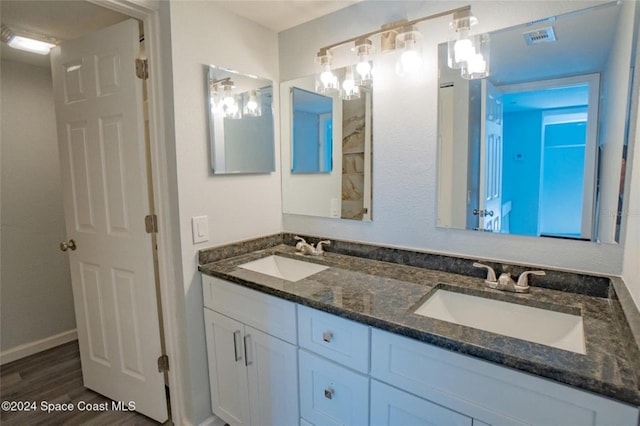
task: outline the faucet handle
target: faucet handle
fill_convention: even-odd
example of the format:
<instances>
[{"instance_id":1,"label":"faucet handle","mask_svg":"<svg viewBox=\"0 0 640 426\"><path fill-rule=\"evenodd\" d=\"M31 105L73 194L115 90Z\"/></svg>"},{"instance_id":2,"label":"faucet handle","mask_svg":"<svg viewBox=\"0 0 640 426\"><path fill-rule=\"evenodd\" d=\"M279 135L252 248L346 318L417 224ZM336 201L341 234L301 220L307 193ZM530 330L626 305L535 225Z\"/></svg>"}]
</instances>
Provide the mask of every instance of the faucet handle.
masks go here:
<instances>
[{"instance_id":1,"label":"faucet handle","mask_svg":"<svg viewBox=\"0 0 640 426\"><path fill-rule=\"evenodd\" d=\"M297 240L301 242L306 244L306 243L305 239L301 237L296 235L295 237L294 235L294 240Z\"/></svg>"},{"instance_id":2,"label":"faucet handle","mask_svg":"<svg viewBox=\"0 0 640 426\"><path fill-rule=\"evenodd\" d=\"M329 240L322 240L324 241L319 241L316 245L316 253L318 254L322 254L324 253L324 249L323 245L331 245L331 241Z\"/></svg>"},{"instance_id":3,"label":"faucet handle","mask_svg":"<svg viewBox=\"0 0 640 426\"><path fill-rule=\"evenodd\" d=\"M528 271L521 273L519 277L518 276L517 286L524 287L529 287L528 280L528 276L531 275L536 275L543 276L547 274L543 271Z\"/></svg>"},{"instance_id":4,"label":"faucet handle","mask_svg":"<svg viewBox=\"0 0 640 426\"><path fill-rule=\"evenodd\" d=\"M487 277L485 281L487 283L495 283L498 281L497 280L494 269L491 267L487 265L477 262L476 262L472 264L474 265L472 266L480 268L485 268L487 271Z\"/></svg>"}]
</instances>

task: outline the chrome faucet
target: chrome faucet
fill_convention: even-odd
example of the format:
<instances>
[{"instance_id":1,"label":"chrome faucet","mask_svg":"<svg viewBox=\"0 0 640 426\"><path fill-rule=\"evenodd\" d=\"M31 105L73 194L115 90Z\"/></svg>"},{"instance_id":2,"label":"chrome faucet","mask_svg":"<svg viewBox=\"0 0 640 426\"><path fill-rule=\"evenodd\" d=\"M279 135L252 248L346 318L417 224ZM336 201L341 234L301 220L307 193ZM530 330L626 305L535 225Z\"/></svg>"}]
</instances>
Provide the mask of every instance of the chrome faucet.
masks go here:
<instances>
[{"instance_id":1,"label":"chrome faucet","mask_svg":"<svg viewBox=\"0 0 640 426\"><path fill-rule=\"evenodd\" d=\"M546 275L545 271L527 271L520 274L516 283L509 272L503 272L496 281L495 271L490 266L475 262L473 266L487 269L487 277L485 280L485 286L493 289L521 293L525 293L529 292L528 275Z\"/></svg>"},{"instance_id":2,"label":"chrome faucet","mask_svg":"<svg viewBox=\"0 0 640 426\"><path fill-rule=\"evenodd\" d=\"M330 245L332 243L328 240L324 240L317 243L315 247L311 244L307 243L302 237L296 236L293 238L299 242L296 244L296 248L301 254L306 255L324 255L324 246Z\"/></svg>"}]
</instances>

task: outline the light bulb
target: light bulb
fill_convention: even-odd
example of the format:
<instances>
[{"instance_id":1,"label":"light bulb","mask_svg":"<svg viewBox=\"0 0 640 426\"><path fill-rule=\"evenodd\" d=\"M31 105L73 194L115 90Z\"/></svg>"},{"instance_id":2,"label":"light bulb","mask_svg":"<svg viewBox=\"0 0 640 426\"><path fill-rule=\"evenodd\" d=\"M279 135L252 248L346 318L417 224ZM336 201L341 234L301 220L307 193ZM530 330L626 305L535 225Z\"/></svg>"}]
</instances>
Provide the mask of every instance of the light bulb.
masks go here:
<instances>
[{"instance_id":1,"label":"light bulb","mask_svg":"<svg viewBox=\"0 0 640 426\"><path fill-rule=\"evenodd\" d=\"M364 78L365 77L370 73L371 69L371 65L369 61L362 61L357 64L356 69L356 70L360 76Z\"/></svg>"},{"instance_id":2,"label":"light bulb","mask_svg":"<svg viewBox=\"0 0 640 426\"><path fill-rule=\"evenodd\" d=\"M468 61L470 57L476 53L473 44L471 40L464 38L466 39L461 39L456 41L454 45L455 62L459 64L459 63Z\"/></svg>"},{"instance_id":3,"label":"light bulb","mask_svg":"<svg viewBox=\"0 0 640 426\"><path fill-rule=\"evenodd\" d=\"M342 99L347 100L358 99L360 96L360 91L359 86L357 86L355 81L353 72L352 67L347 67L344 80L342 84L343 91L342 92Z\"/></svg>"},{"instance_id":4,"label":"light bulb","mask_svg":"<svg viewBox=\"0 0 640 426\"><path fill-rule=\"evenodd\" d=\"M225 96L222 101L224 105L228 107L232 107L235 103L235 100L233 96L229 95L225 95Z\"/></svg>"},{"instance_id":5,"label":"light bulb","mask_svg":"<svg viewBox=\"0 0 640 426\"><path fill-rule=\"evenodd\" d=\"M401 60L402 68L403 72L409 74L417 72L420 70L421 62L421 57L419 53L414 49L404 51L401 56Z\"/></svg>"},{"instance_id":6,"label":"light bulb","mask_svg":"<svg viewBox=\"0 0 640 426\"><path fill-rule=\"evenodd\" d=\"M257 110L257 105L258 105L255 99L250 99L247 104L247 106L248 110L253 112Z\"/></svg>"},{"instance_id":7,"label":"light bulb","mask_svg":"<svg viewBox=\"0 0 640 426\"><path fill-rule=\"evenodd\" d=\"M334 81L335 77L333 73L329 70L322 72L320 76L320 79L324 86L327 87Z\"/></svg>"},{"instance_id":8,"label":"light bulb","mask_svg":"<svg viewBox=\"0 0 640 426\"><path fill-rule=\"evenodd\" d=\"M372 84L372 77L371 73L372 69L371 60L370 56L373 50L373 43L369 38L356 40L354 50L356 53L356 63L355 70L358 76L356 83L362 86L368 86Z\"/></svg>"},{"instance_id":9,"label":"light bulb","mask_svg":"<svg viewBox=\"0 0 640 426\"><path fill-rule=\"evenodd\" d=\"M486 72L486 62L483 57L479 54L474 54L468 59L467 64L469 73L474 74L482 74Z\"/></svg>"}]
</instances>

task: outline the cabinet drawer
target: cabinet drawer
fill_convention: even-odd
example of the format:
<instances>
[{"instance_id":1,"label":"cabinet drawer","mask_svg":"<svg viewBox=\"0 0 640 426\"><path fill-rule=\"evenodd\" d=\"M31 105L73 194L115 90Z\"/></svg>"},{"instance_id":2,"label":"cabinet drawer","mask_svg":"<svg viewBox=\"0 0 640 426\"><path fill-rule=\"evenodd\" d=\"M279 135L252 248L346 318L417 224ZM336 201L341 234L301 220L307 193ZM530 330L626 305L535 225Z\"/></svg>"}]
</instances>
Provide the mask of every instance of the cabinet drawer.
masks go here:
<instances>
[{"instance_id":1,"label":"cabinet drawer","mask_svg":"<svg viewBox=\"0 0 640 426\"><path fill-rule=\"evenodd\" d=\"M372 345L375 349L372 354L371 377L397 387L488 424L557 424L592 425L625 424L636 425L638 420L638 409L573 388L439 348L411 339L376 329L372 329Z\"/></svg>"},{"instance_id":2,"label":"cabinet drawer","mask_svg":"<svg viewBox=\"0 0 640 426\"><path fill-rule=\"evenodd\" d=\"M307 349L353 369L366 373L369 369L369 327L340 317L303 306L298 306L298 319L299 345Z\"/></svg>"},{"instance_id":3,"label":"cabinet drawer","mask_svg":"<svg viewBox=\"0 0 640 426\"><path fill-rule=\"evenodd\" d=\"M303 350L299 350L300 416L310 423L316 425L368 425L368 418L369 392L368 377L350 370Z\"/></svg>"},{"instance_id":4,"label":"cabinet drawer","mask_svg":"<svg viewBox=\"0 0 640 426\"><path fill-rule=\"evenodd\" d=\"M371 410L370 417L372 426L421 425L440 425L463 426L473 426L471 418L392 387L372 379L371 384Z\"/></svg>"},{"instance_id":5,"label":"cabinet drawer","mask_svg":"<svg viewBox=\"0 0 640 426\"><path fill-rule=\"evenodd\" d=\"M224 314L252 327L291 343L296 344L297 340L296 331L296 308L294 303L268 295L259 292L221 279L202 274L204 306L217 312Z\"/></svg>"}]
</instances>

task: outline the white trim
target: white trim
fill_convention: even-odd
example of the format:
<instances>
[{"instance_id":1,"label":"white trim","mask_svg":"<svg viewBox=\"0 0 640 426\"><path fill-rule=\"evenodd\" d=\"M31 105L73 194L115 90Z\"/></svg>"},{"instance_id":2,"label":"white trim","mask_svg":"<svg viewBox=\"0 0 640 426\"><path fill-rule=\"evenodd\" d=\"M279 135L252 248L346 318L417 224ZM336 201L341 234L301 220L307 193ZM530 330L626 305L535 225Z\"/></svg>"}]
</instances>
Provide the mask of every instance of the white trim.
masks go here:
<instances>
[{"instance_id":1,"label":"white trim","mask_svg":"<svg viewBox=\"0 0 640 426\"><path fill-rule=\"evenodd\" d=\"M594 223L596 223L596 208L597 190L596 186L597 164L599 124L600 76L599 72L580 75L501 86L500 89L505 93L515 93L554 88L567 87L584 84L588 84L589 90L587 112L588 119L587 124L587 140L585 152L583 195L583 204L581 228L581 238L592 240L594 235ZM541 161L539 204L542 199L542 169L544 162L544 157L542 154ZM541 149L544 153L544 130L545 122L542 122L542 134ZM541 235L541 224L540 215L541 209L539 209L538 228L537 234Z\"/></svg>"},{"instance_id":2,"label":"white trim","mask_svg":"<svg viewBox=\"0 0 640 426\"><path fill-rule=\"evenodd\" d=\"M76 328L68 331L61 333L39 340L20 345L2 352L0 352L0 365L3 365L55 347L78 339Z\"/></svg>"},{"instance_id":3,"label":"white trim","mask_svg":"<svg viewBox=\"0 0 640 426\"><path fill-rule=\"evenodd\" d=\"M200 422L199 426L224 426L226 422L223 420L214 415L212 415L212 416L206 419L201 423Z\"/></svg>"},{"instance_id":4,"label":"white trim","mask_svg":"<svg viewBox=\"0 0 640 426\"><path fill-rule=\"evenodd\" d=\"M174 424L190 424L184 411L190 411L185 405L185 396L187 392L183 385L183 381L188 383L188 375L183 364L180 348L180 336L185 327L179 318L179 313L183 311L179 306L184 297L182 284L178 213L171 206L177 206L177 194L171 190L171 182L176 182L175 171L171 175L170 154L172 145L170 127L174 117L165 117L165 99L171 99L171 93L167 93L164 80L169 77L162 72L163 55L171 54L163 50L160 40L160 2L156 0L85 0L130 16L142 20L144 25L146 54L149 62L148 98L152 172L152 182L158 225L157 251L159 266L160 293L162 306L165 346L170 362L168 377L171 396L171 419Z\"/></svg>"}]
</instances>

